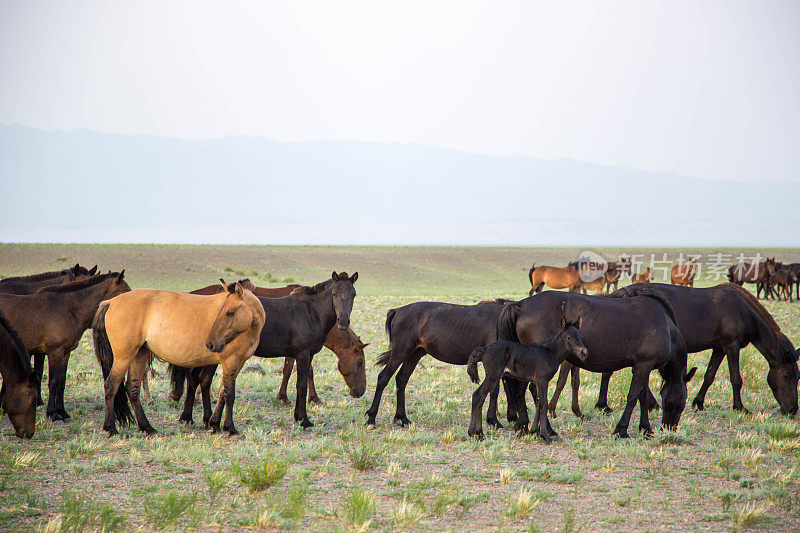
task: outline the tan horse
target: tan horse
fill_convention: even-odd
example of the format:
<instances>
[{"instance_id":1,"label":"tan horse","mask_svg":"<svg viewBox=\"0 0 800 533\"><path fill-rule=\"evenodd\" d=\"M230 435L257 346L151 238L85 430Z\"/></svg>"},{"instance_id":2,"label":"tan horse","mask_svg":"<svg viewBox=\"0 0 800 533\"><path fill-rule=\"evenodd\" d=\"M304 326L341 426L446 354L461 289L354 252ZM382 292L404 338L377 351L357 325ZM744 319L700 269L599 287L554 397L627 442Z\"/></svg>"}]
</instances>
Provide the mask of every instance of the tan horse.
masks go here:
<instances>
[{"instance_id":1,"label":"tan horse","mask_svg":"<svg viewBox=\"0 0 800 533\"><path fill-rule=\"evenodd\" d=\"M565 267L557 267L545 266L535 267L535 263L529 271L529 277L531 284L529 295L541 292L545 285L554 289L562 289L567 288L571 292L578 292L581 286L581 281L578 269L573 263Z\"/></svg>"},{"instance_id":2,"label":"tan horse","mask_svg":"<svg viewBox=\"0 0 800 533\"><path fill-rule=\"evenodd\" d=\"M204 296L152 289L137 289L101 303L93 324L94 348L105 379L105 421L102 428L111 435L117 434L115 418L125 425L132 420L128 397L133 405L139 429L148 434L157 433L146 418L139 398L140 384L154 356L167 362L187 367L221 364L223 371L223 382L216 407L209 424L213 432L219 431L223 408L227 408L223 429L232 435L236 434L232 414L235 395L235 380L246 360L250 358L258 345L260 334L265 322L265 312L257 297L237 283L225 286L225 292L216 295ZM122 383L129 370L129 387Z\"/></svg>"},{"instance_id":3,"label":"tan horse","mask_svg":"<svg viewBox=\"0 0 800 533\"><path fill-rule=\"evenodd\" d=\"M684 264L676 264L672 266L671 273L671 284L683 286L693 287L694 282L698 269L697 263L692 260Z\"/></svg>"},{"instance_id":4,"label":"tan horse","mask_svg":"<svg viewBox=\"0 0 800 533\"><path fill-rule=\"evenodd\" d=\"M583 294L587 294L587 290L595 290L595 295L603 293L606 285L606 280L605 275L603 275L594 280L586 282L587 281L581 281L581 287Z\"/></svg>"},{"instance_id":5,"label":"tan horse","mask_svg":"<svg viewBox=\"0 0 800 533\"><path fill-rule=\"evenodd\" d=\"M645 273L640 273L632 274L631 277L632 284L641 283L648 283L654 280L654 274L649 266L644 272Z\"/></svg>"}]
</instances>

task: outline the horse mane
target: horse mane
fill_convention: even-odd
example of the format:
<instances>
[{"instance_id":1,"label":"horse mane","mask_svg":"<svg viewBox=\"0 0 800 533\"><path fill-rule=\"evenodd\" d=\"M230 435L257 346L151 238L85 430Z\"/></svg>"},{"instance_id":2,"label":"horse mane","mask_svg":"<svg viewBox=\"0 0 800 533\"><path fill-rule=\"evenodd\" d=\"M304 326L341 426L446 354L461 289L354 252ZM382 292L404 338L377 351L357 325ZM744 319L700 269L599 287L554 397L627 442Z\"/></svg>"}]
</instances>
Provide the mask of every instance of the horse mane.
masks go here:
<instances>
[{"instance_id":1,"label":"horse mane","mask_svg":"<svg viewBox=\"0 0 800 533\"><path fill-rule=\"evenodd\" d=\"M12 344L17 352L26 375L30 377L33 373L30 362L30 357L24 343L15 329L11 325L2 311L0 311L0 324L8 333L11 339Z\"/></svg>"},{"instance_id":2,"label":"horse mane","mask_svg":"<svg viewBox=\"0 0 800 533\"><path fill-rule=\"evenodd\" d=\"M292 291L289 295L301 295L312 296L317 294L328 288L333 282L332 278L312 286L299 286Z\"/></svg>"},{"instance_id":3,"label":"horse mane","mask_svg":"<svg viewBox=\"0 0 800 533\"><path fill-rule=\"evenodd\" d=\"M28 282L43 281L65 275L73 275L71 269L65 269L58 271L53 271L36 274L3 278L0 282Z\"/></svg>"},{"instance_id":4,"label":"horse mane","mask_svg":"<svg viewBox=\"0 0 800 533\"><path fill-rule=\"evenodd\" d=\"M727 283L722 285L731 289L740 294L753 309L767 324L773 333L777 336L782 333L780 327L772 316L754 296L748 291L737 284L731 283Z\"/></svg>"},{"instance_id":5,"label":"horse mane","mask_svg":"<svg viewBox=\"0 0 800 533\"><path fill-rule=\"evenodd\" d=\"M496 304L500 304L504 305L510 303L512 303L516 300L512 300L503 298L495 298L497 299L484 300L480 301L475 305L489 304L491 303Z\"/></svg>"},{"instance_id":6,"label":"horse mane","mask_svg":"<svg viewBox=\"0 0 800 533\"><path fill-rule=\"evenodd\" d=\"M109 272L109 273L97 275L81 281L76 281L65 284L44 287L39 289L36 293L60 293L77 291L100 283L113 277L119 276L120 272Z\"/></svg>"}]
</instances>

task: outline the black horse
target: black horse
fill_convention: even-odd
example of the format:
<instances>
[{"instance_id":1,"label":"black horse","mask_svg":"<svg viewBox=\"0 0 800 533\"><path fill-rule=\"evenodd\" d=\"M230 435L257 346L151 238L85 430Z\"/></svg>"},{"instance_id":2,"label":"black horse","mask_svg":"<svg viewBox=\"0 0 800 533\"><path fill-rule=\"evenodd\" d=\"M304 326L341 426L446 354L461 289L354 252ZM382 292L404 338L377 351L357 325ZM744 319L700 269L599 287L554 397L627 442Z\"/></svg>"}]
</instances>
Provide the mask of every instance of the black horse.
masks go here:
<instances>
[{"instance_id":1,"label":"black horse","mask_svg":"<svg viewBox=\"0 0 800 533\"><path fill-rule=\"evenodd\" d=\"M536 412L532 428L548 445L556 434L552 429L547 418L547 389L561 362L569 354L584 360L589 355L579 332L581 318L573 323L562 317L562 329L543 342L531 345L525 345L508 341L497 341L487 346L476 348L469 357L467 372L473 383L479 383L478 362L483 361L485 372L485 378L473 395L471 417L468 434L482 440L483 434L481 419L482 408L487 394L498 387L503 376L506 372L515 378L535 384L536 396Z\"/></svg>"},{"instance_id":2,"label":"black horse","mask_svg":"<svg viewBox=\"0 0 800 533\"><path fill-rule=\"evenodd\" d=\"M405 389L410 377L423 355L429 354L438 360L449 364L466 365L471 352L476 348L496 341L496 323L501 311L508 300L499 299L471 305L461 305L438 302L417 302L388 311L385 325L391 348L379 357L375 365L386 365L379 375L372 403L366 414L368 425L374 425L383 391L394 373L399 369L396 379L397 401L394 423L404 426L410 424L405 407ZM497 400L499 388L492 389L486 423L498 428L502 427L497 420Z\"/></svg>"},{"instance_id":3,"label":"black horse","mask_svg":"<svg viewBox=\"0 0 800 533\"><path fill-rule=\"evenodd\" d=\"M665 299L673 309L688 352L692 353L712 349L712 353L702 385L692 403L693 407L702 411L706 394L723 359L727 356L733 395L733 410L745 410L741 398L742 379L739 368L739 351L752 343L765 358L769 365L767 381L784 414L795 414L798 410L798 356L792 343L781 331L774 319L750 292L738 285L729 283L708 288L693 288L660 284L650 284L646 286L632 285L611 293L610 298L616 298L652 294ZM610 377L610 373L603 375L597 407L607 408L607 390Z\"/></svg>"},{"instance_id":4,"label":"black horse","mask_svg":"<svg viewBox=\"0 0 800 533\"><path fill-rule=\"evenodd\" d=\"M535 295L505 307L498 321L498 339L533 344L543 341L559 330L562 317L571 322L581 318L581 335L589 356L584 361L569 353L566 358L570 363L594 372L608 372L632 366L633 376L624 412L614 431L615 435L625 439L631 415L638 400L641 408L640 431L647 436L652 432L648 418L647 384L652 369L658 369L664 380L661 392L663 404L662 425L667 428L676 428L686 404L687 389L686 384L696 370L686 373L687 357L686 348L670 307L664 299L652 294L629 299L605 298L553 291ZM513 393L515 404L522 406L517 412L516 429L527 431L528 415L524 403L525 382L516 380L509 383L508 391Z\"/></svg>"},{"instance_id":5,"label":"black horse","mask_svg":"<svg viewBox=\"0 0 800 533\"><path fill-rule=\"evenodd\" d=\"M261 333L259 345L253 355L265 358L293 357L297 364L297 394L293 418L304 428L312 427L313 423L308 419L306 407L308 374L313 356L321 350L330 331L335 325L344 331L350 326L350 316L356 292L354 286L358 276L357 272L350 277L344 272L337 274L334 270L331 279L311 287L303 286L296 289L288 296L281 298L259 298L265 310L267 318ZM196 388L200 386L203 397L204 419L206 426L211 415L210 388L217 365L181 370L170 365L170 374L173 384L187 375L187 395L180 421L191 422Z\"/></svg>"}]
</instances>

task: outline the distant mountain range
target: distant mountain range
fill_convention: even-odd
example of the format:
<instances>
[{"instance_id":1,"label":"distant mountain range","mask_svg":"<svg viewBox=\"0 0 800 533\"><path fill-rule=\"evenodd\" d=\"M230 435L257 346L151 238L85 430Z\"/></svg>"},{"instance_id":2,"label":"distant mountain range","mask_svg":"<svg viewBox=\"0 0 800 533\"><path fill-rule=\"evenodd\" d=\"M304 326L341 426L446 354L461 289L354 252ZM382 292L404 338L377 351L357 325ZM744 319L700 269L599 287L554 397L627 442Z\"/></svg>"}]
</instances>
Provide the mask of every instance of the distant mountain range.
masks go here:
<instances>
[{"instance_id":1,"label":"distant mountain range","mask_svg":"<svg viewBox=\"0 0 800 533\"><path fill-rule=\"evenodd\" d=\"M723 182L572 161L478 155L424 145L337 141L278 142L263 138L237 136L197 141L79 131L49 132L13 125L0 127L0 241L317 243L326 244L446 244L591 245L611 244L696 245L797 245L800 241L799 183Z\"/></svg>"}]
</instances>

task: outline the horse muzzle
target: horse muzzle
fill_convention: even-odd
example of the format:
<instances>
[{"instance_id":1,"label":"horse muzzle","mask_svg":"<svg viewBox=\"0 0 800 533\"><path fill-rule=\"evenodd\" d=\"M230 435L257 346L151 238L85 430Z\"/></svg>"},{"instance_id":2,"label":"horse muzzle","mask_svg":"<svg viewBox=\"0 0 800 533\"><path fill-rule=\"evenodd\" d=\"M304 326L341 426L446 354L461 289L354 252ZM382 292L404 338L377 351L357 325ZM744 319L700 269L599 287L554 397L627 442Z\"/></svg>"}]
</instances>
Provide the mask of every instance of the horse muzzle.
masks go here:
<instances>
[{"instance_id":1,"label":"horse muzzle","mask_svg":"<svg viewBox=\"0 0 800 533\"><path fill-rule=\"evenodd\" d=\"M582 360L580 361L584 361L588 358L589 354L588 349L584 348L581 348L578 354L578 357Z\"/></svg>"},{"instance_id":2,"label":"horse muzzle","mask_svg":"<svg viewBox=\"0 0 800 533\"><path fill-rule=\"evenodd\" d=\"M206 342L206 347L213 353L219 353L223 351L225 347L226 343L223 342L219 344L216 344L210 341Z\"/></svg>"},{"instance_id":3,"label":"horse muzzle","mask_svg":"<svg viewBox=\"0 0 800 533\"><path fill-rule=\"evenodd\" d=\"M350 388L350 396L354 398L359 398L363 396L365 392L366 387L359 387L358 389L352 388Z\"/></svg>"}]
</instances>

